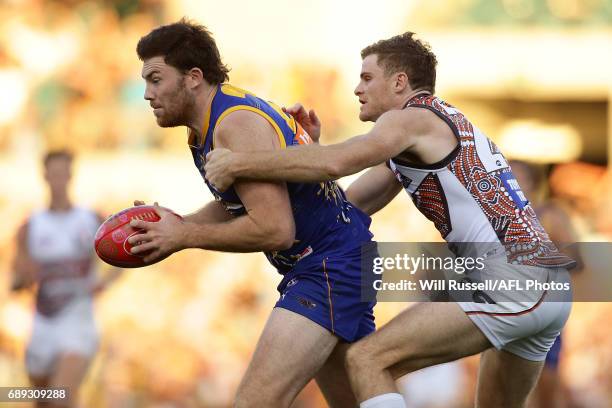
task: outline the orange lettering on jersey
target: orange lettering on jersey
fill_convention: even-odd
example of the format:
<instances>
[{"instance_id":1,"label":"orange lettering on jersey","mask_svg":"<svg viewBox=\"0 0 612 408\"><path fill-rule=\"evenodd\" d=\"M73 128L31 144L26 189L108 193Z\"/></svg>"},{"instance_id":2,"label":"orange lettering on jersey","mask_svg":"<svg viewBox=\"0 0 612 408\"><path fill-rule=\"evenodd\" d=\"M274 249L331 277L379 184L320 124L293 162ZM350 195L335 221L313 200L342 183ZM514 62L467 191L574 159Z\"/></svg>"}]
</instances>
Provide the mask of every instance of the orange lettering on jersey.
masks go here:
<instances>
[{"instance_id":1,"label":"orange lettering on jersey","mask_svg":"<svg viewBox=\"0 0 612 408\"><path fill-rule=\"evenodd\" d=\"M304 145L312 144L314 142L313 141L306 131L296 122L296 133L293 140L295 144Z\"/></svg>"}]
</instances>

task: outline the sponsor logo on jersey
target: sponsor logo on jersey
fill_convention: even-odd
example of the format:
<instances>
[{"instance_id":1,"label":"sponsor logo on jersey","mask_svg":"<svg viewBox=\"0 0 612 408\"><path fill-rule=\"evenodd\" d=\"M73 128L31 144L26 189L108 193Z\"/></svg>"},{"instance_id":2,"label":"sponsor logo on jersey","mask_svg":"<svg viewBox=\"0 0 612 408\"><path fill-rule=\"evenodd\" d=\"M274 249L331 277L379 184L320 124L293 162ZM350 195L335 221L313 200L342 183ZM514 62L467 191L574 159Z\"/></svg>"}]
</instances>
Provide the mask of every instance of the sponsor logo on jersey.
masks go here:
<instances>
[{"instance_id":1,"label":"sponsor logo on jersey","mask_svg":"<svg viewBox=\"0 0 612 408\"><path fill-rule=\"evenodd\" d=\"M500 178L502 181L506 194L510 196L515 203L519 209L523 209L528 203L528 201L521 189L515 177L511 171L505 171L500 174Z\"/></svg>"}]
</instances>

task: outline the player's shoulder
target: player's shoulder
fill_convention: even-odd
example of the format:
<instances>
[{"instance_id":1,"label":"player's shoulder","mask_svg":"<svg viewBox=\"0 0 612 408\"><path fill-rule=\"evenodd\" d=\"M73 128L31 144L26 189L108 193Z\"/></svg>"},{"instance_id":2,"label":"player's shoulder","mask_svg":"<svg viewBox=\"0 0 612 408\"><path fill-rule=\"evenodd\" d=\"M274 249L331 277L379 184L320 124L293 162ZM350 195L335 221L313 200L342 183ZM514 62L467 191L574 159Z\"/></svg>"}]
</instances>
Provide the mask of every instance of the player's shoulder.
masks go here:
<instances>
[{"instance_id":1,"label":"player's shoulder","mask_svg":"<svg viewBox=\"0 0 612 408\"><path fill-rule=\"evenodd\" d=\"M264 101L253 93L249 91L230 84L224 83L226 84L220 84L215 96L214 101L213 115L217 115L219 120L239 109L256 109L261 108L261 105L266 103Z\"/></svg>"},{"instance_id":2,"label":"player's shoulder","mask_svg":"<svg viewBox=\"0 0 612 408\"><path fill-rule=\"evenodd\" d=\"M453 135L454 132L450 120L446 117L444 113L437 109L423 105L410 105L401 110L401 116L403 125L413 133L425 136L426 135L437 135L444 134Z\"/></svg>"},{"instance_id":3,"label":"player's shoulder","mask_svg":"<svg viewBox=\"0 0 612 408\"><path fill-rule=\"evenodd\" d=\"M268 120L258 109L248 109L242 108L233 110L224 115L224 117L218 123L215 130L216 132L216 136L231 135L238 133L251 132L256 131L261 128L269 128Z\"/></svg>"},{"instance_id":4,"label":"player's shoulder","mask_svg":"<svg viewBox=\"0 0 612 408\"><path fill-rule=\"evenodd\" d=\"M435 113L429 110L415 107L405 107L407 108L390 110L382 114L376 122L379 127L383 127L400 129L404 131L409 135L415 133L422 134L435 129L439 125L440 119Z\"/></svg>"},{"instance_id":5,"label":"player's shoulder","mask_svg":"<svg viewBox=\"0 0 612 408\"><path fill-rule=\"evenodd\" d=\"M247 99L248 96L256 98L257 96L252 92L231 84L227 83L219 84L219 95L222 97L229 97L236 98L239 100L243 99Z\"/></svg>"},{"instance_id":6,"label":"player's shoulder","mask_svg":"<svg viewBox=\"0 0 612 408\"><path fill-rule=\"evenodd\" d=\"M270 142L276 140L277 135L273 126L265 117L255 112L247 110L237 110L226 117L217 127L214 134L214 145L218 147L225 147L235 151L242 150L251 150L257 147L267 146L271 147Z\"/></svg>"},{"instance_id":7,"label":"player's shoulder","mask_svg":"<svg viewBox=\"0 0 612 408\"><path fill-rule=\"evenodd\" d=\"M29 216L25 219L24 224L25 225L31 225L42 220L44 220L50 216L50 213L48 208L37 208L32 211Z\"/></svg>"}]
</instances>

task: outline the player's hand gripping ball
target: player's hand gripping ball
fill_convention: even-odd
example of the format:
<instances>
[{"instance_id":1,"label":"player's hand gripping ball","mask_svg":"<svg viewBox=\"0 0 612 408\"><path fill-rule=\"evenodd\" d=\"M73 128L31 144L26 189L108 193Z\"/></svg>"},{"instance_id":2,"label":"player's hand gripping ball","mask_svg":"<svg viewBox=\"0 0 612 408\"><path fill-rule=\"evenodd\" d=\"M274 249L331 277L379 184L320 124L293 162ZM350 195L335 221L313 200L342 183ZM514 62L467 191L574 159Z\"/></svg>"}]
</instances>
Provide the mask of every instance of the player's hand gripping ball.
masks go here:
<instances>
[{"instance_id":1,"label":"player's hand gripping ball","mask_svg":"<svg viewBox=\"0 0 612 408\"><path fill-rule=\"evenodd\" d=\"M126 209L111 216L101 224L96 233L95 238L95 250L98 256L105 262L111 265L123 268L135 268L149 265L152 263L145 263L143 259L148 253L134 254L131 253L132 245L127 240L132 236L141 233L143 230L132 227L129 222L133 219L138 219L150 222L156 222L161 219L152 205L140 205ZM181 218L180 215L174 213L177 217Z\"/></svg>"}]
</instances>

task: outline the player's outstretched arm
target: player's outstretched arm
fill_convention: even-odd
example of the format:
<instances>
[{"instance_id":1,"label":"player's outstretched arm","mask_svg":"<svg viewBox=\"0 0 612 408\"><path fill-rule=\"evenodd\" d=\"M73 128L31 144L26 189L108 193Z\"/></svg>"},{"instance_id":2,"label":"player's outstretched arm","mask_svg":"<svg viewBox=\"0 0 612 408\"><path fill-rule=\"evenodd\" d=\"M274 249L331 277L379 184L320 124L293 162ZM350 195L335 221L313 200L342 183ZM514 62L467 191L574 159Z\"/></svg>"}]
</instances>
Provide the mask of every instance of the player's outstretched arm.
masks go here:
<instances>
[{"instance_id":1,"label":"player's outstretched arm","mask_svg":"<svg viewBox=\"0 0 612 408\"><path fill-rule=\"evenodd\" d=\"M218 201L211 201L203 207L197 211L193 213L183 216L183 217L186 222L190 222L198 224L211 223L216 223L230 221L235 217L226 211L222 204Z\"/></svg>"},{"instance_id":2,"label":"player's outstretched arm","mask_svg":"<svg viewBox=\"0 0 612 408\"><path fill-rule=\"evenodd\" d=\"M183 220L188 222L192 222L200 224L205 223L209 223L224 222L233 219L233 216L226 211L221 203L217 201L211 201L200 209L190 214L182 216ZM141 200L135 200L133 205L137 206L146 205L146 202ZM156 201L153 205L159 205Z\"/></svg>"},{"instance_id":3,"label":"player's outstretched arm","mask_svg":"<svg viewBox=\"0 0 612 408\"><path fill-rule=\"evenodd\" d=\"M295 182L313 182L331 180L352 174L385 161L410 148L415 142L417 137L424 132L426 127L420 121L421 112L406 109L387 112L380 117L371 131L364 135L358 136L341 143L324 146L315 144L271 152L253 152L245 153L215 149L207 157L206 172L208 180L220 190L227 189L235 179L240 178L256 180L283 180Z\"/></svg>"},{"instance_id":4,"label":"player's outstretched arm","mask_svg":"<svg viewBox=\"0 0 612 408\"><path fill-rule=\"evenodd\" d=\"M391 170L383 163L371 168L351 184L346 191L347 199L354 205L369 215L371 215L383 208L401 191L402 187Z\"/></svg>"}]
</instances>

